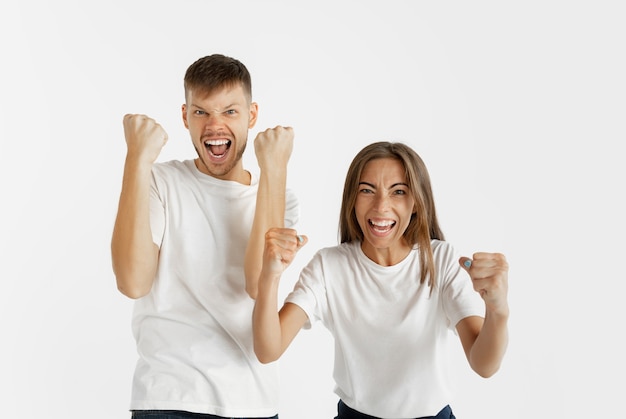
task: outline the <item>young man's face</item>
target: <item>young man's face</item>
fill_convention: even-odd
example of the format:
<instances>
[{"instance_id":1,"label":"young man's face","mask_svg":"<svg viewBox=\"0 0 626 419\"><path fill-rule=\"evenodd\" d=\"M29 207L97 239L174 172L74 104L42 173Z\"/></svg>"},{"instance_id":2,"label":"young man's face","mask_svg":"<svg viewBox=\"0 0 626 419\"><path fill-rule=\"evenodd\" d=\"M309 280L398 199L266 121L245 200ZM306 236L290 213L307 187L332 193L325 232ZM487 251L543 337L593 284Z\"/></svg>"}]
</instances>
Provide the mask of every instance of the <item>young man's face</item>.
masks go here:
<instances>
[{"instance_id":1,"label":"young man's face","mask_svg":"<svg viewBox=\"0 0 626 419\"><path fill-rule=\"evenodd\" d=\"M201 172L220 179L237 181L241 183L249 183L249 176L244 170L241 158L246 147L248 132L256 122L259 106L255 103L250 103L240 84L232 86L227 86L209 95L201 95L191 90L187 94L186 103L182 105L182 115L185 126L189 130L194 147L199 155L195 165Z\"/></svg>"}]
</instances>

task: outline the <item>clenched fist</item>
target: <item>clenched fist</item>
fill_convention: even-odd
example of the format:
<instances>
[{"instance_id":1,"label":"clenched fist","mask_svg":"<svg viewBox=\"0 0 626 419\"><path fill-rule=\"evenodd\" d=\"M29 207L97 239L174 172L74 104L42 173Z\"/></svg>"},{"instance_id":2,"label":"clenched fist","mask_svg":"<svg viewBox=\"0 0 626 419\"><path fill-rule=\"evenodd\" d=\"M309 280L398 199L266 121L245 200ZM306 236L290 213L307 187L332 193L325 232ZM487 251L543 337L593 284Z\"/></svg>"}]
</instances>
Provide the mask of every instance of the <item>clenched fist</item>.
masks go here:
<instances>
[{"instance_id":1,"label":"clenched fist","mask_svg":"<svg viewBox=\"0 0 626 419\"><path fill-rule=\"evenodd\" d=\"M293 128L289 127L276 126L275 128L270 128L258 134L254 140L255 151L260 169L263 170L270 168L286 168L289 159L293 148L294 133Z\"/></svg>"},{"instance_id":2,"label":"clenched fist","mask_svg":"<svg viewBox=\"0 0 626 419\"><path fill-rule=\"evenodd\" d=\"M479 293L485 302L487 310L505 313L508 313L508 303L507 299L508 289L508 264L504 255L499 253L493 253L479 252L474 254L472 259L465 257L461 257L459 262L471 277L474 289Z\"/></svg>"},{"instance_id":3,"label":"clenched fist","mask_svg":"<svg viewBox=\"0 0 626 419\"><path fill-rule=\"evenodd\" d=\"M279 278L295 257L298 250L308 242L307 236L297 234L296 230L288 228L270 228L265 235L265 245L263 259L262 278L273 279Z\"/></svg>"},{"instance_id":4,"label":"clenched fist","mask_svg":"<svg viewBox=\"0 0 626 419\"><path fill-rule=\"evenodd\" d=\"M126 114L123 119L124 132L128 150L128 156L144 163L150 164L154 163L168 139L167 134L160 124L153 119L145 115L137 114Z\"/></svg>"}]
</instances>

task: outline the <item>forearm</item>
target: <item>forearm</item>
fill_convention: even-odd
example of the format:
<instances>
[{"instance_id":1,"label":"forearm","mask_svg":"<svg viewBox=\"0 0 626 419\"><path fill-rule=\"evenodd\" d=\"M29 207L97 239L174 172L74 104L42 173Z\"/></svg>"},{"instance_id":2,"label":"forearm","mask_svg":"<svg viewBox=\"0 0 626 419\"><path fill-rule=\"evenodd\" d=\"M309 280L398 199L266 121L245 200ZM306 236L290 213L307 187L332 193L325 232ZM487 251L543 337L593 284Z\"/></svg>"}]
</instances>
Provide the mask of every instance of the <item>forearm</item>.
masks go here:
<instances>
[{"instance_id":1,"label":"forearm","mask_svg":"<svg viewBox=\"0 0 626 419\"><path fill-rule=\"evenodd\" d=\"M158 249L152 240L149 209L149 189L151 170L151 165L142 165L135 161L126 159L124 174L117 215L113 231L111 246L113 269L116 277L118 289L124 294L132 298L138 298L149 292L155 275Z\"/></svg>"},{"instance_id":2,"label":"forearm","mask_svg":"<svg viewBox=\"0 0 626 419\"><path fill-rule=\"evenodd\" d=\"M251 231L245 254L245 263L244 267L247 293L254 299L257 295L258 279L261 271L265 239L265 234L271 227L284 227L286 192L286 170L268 170L262 171L260 175L256 204L255 214Z\"/></svg>"},{"instance_id":3,"label":"forearm","mask_svg":"<svg viewBox=\"0 0 626 419\"><path fill-rule=\"evenodd\" d=\"M278 289L278 281L269 283L261 282L258 288L258 293L253 312L253 339L255 352L260 362L265 363L273 362L279 358L282 353L282 334L280 321L278 311L277 297Z\"/></svg>"},{"instance_id":4,"label":"forearm","mask_svg":"<svg viewBox=\"0 0 626 419\"><path fill-rule=\"evenodd\" d=\"M496 373L499 369L508 345L508 312L491 312L487 311L483 325L471 349L469 356L469 361L471 366L474 371L483 377L489 377Z\"/></svg>"}]
</instances>

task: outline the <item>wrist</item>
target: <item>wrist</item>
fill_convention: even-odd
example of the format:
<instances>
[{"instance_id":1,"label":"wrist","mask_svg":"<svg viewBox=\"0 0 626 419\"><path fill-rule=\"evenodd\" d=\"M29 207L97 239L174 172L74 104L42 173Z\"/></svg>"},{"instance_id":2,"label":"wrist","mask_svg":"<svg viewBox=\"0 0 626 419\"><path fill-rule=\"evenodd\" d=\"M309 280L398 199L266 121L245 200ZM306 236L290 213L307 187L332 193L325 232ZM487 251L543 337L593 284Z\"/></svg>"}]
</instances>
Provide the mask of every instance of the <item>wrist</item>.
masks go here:
<instances>
[{"instance_id":1,"label":"wrist","mask_svg":"<svg viewBox=\"0 0 626 419\"><path fill-rule=\"evenodd\" d=\"M265 291L271 292L277 290L280 282L281 274L278 274L261 270L258 283L259 290L263 289Z\"/></svg>"},{"instance_id":2,"label":"wrist","mask_svg":"<svg viewBox=\"0 0 626 419\"><path fill-rule=\"evenodd\" d=\"M486 318L489 318L494 321L498 321L507 322L510 314L508 304L506 304L496 307L487 305L486 310Z\"/></svg>"}]
</instances>

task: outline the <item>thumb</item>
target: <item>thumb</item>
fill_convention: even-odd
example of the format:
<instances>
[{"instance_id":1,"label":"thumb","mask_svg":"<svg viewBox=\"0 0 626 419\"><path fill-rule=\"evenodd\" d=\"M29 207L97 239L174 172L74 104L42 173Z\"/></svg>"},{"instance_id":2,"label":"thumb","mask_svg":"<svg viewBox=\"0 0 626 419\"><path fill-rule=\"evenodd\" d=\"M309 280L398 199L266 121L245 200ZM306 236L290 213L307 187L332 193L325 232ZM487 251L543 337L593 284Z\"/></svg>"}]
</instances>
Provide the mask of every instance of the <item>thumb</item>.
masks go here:
<instances>
[{"instance_id":1,"label":"thumb","mask_svg":"<svg viewBox=\"0 0 626 419\"><path fill-rule=\"evenodd\" d=\"M459 259L459 263L463 269L467 271L469 274L469 270L471 267L472 263L472 259L467 257L460 257Z\"/></svg>"},{"instance_id":2,"label":"thumb","mask_svg":"<svg viewBox=\"0 0 626 419\"><path fill-rule=\"evenodd\" d=\"M305 235L297 235L298 245L297 249L299 250L302 247L308 242L308 237Z\"/></svg>"}]
</instances>

